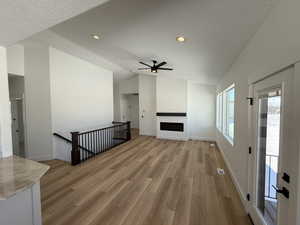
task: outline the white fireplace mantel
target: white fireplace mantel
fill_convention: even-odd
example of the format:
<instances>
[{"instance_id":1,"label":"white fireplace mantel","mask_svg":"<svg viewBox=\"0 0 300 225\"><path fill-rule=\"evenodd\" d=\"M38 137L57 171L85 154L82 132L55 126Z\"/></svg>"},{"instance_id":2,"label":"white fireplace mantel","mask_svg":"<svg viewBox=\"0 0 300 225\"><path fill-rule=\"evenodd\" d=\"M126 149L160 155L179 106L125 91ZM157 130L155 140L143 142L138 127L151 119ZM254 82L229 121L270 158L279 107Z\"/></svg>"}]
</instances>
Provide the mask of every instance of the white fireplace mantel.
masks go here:
<instances>
[{"instance_id":1,"label":"white fireplace mantel","mask_svg":"<svg viewBox=\"0 0 300 225\"><path fill-rule=\"evenodd\" d=\"M188 134L187 121L187 117L183 116L157 116L157 130L156 137L160 139L164 139L179 140L185 141L188 140ZM176 131L172 131L160 130L160 124L161 122L178 123L183 123L184 125L184 131L182 132Z\"/></svg>"}]
</instances>

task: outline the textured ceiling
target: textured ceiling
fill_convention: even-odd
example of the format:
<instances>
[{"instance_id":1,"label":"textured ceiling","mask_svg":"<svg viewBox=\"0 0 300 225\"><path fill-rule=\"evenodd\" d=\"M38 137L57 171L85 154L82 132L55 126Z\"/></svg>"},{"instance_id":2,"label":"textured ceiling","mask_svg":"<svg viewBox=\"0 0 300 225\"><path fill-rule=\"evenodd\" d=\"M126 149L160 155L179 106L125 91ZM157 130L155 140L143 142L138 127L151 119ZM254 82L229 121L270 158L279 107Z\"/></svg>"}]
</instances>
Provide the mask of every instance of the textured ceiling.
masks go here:
<instances>
[{"instance_id":1,"label":"textured ceiling","mask_svg":"<svg viewBox=\"0 0 300 225\"><path fill-rule=\"evenodd\" d=\"M179 0L112 0L100 6L53 27L52 31L98 54L132 72L138 72L139 60L149 61L150 59L165 60L176 70L170 72L159 72L159 76L166 74L211 84L215 84L225 73L260 26L274 3L269 0ZM186 43L177 43L174 38L179 35L184 35L187 39ZM97 41L90 38L93 33L100 34L101 40Z\"/></svg>"},{"instance_id":2,"label":"textured ceiling","mask_svg":"<svg viewBox=\"0 0 300 225\"><path fill-rule=\"evenodd\" d=\"M97 6L107 1L108 0L1 0L0 15L0 24L1 30L0 41L0 45L5 46L13 44L30 36L38 32L46 29L65 20L84 12L85 11Z\"/></svg>"}]
</instances>

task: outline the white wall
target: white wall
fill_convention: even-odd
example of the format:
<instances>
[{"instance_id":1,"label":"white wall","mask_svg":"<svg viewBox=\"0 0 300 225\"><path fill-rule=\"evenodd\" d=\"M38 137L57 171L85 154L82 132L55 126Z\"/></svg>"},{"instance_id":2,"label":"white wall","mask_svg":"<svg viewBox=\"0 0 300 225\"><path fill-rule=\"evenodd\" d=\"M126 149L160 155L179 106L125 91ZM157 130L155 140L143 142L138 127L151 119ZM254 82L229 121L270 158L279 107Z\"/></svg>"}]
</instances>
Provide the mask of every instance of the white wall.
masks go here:
<instances>
[{"instance_id":1,"label":"white wall","mask_svg":"<svg viewBox=\"0 0 300 225\"><path fill-rule=\"evenodd\" d=\"M139 115L140 120L139 124L140 128L140 134L143 135L156 136L156 78L155 76L145 75L139 75L139 103L140 117Z\"/></svg>"},{"instance_id":2,"label":"white wall","mask_svg":"<svg viewBox=\"0 0 300 225\"><path fill-rule=\"evenodd\" d=\"M0 158L3 157L7 157L12 155L12 147L11 126L11 120L10 108L9 95L8 82L7 61L6 49L0 46Z\"/></svg>"},{"instance_id":3,"label":"white wall","mask_svg":"<svg viewBox=\"0 0 300 225\"><path fill-rule=\"evenodd\" d=\"M157 112L187 112L187 81L185 80L166 77L158 76L156 80L156 89L157 107Z\"/></svg>"},{"instance_id":4,"label":"white wall","mask_svg":"<svg viewBox=\"0 0 300 225\"><path fill-rule=\"evenodd\" d=\"M263 24L225 76L219 84L217 89L222 90L234 82L236 87L235 114L235 145L233 146L217 131L217 142L224 154L227 161L230 166L238 187L243 197L245 197L247 192L248 182L247 178L248 174L248 130L248 103L246 99L249 89L248 84L258 80L300 60L300 33L299 26L300 16L299 12L300 6L300 1L296 0L281 0L272 11ZM291 224L295 224L295 216L297 208L295 206L291 213Z\"/></svg>"},{"instance_id":5,"label":"white wall","mask_svg":"<svg viewBox=\"0 0 300 225\"><path fill-rule=\"evenodd\" d=\"M50 89L49 59L49 49L48 47L38 43L26 42L24 49L25 63L25 72L26 76L25 83L25 91L26 107L25 111L26 115L26 137L25 141L26 147L26 156L31 159L38 160L47 160L53 158L52 149L52 135L51 112Z\"/></svg>"},{"instance_id":6,"label":"white wall","mask_svg":"<svg viewBox=\"0 0 300 225\"><path fill-rule=\"evenodd\" d=\"M121 94L120 97L120 116L121 120L119 121L124 122L129 121L129 114L128 99L126 94Z\"/></svg>"},{"instance_id":7,"label":"white wall","mask_svg":"<svg viewBox=\"0 0 300 225\"><path fill-rule=\"evenodd\" d=\"M60 133L69 137L71 131L79 131L82 129L97 127L110 124L113 120L113 76L112 72L101 68L88 62L68 54L54 48L50 48L50 68L52 119L52 131ZM58 158L65 159L66 149L61 149L60 140L54 138L55 157Z\"/></svg>"},{"instance_id":8,"label":"white wall","mask_svg":"<svg viewBox=\"0 0 300 225\"><path fill-rule=\"evenodd\" d=\"M7 59L8 69L8 73L11 74L17 75L24 76L24 46L20 45L14 45L7 48Z\"/></svg>"},{"instance_id":9,"label":"white wall","mask_svg":"<svg viewBox=\"0 0 300 225\"><path fill-rule=\"evenodd\" d=\"M24 94L24 76L13 76L9 75L8 79L9 83L9 88L10 98L22 98Z\"/></svg>"},{"instance_id":10,"label":"white wall","mask_svg":"<svg viewBox=\"0 0 300 225\"><path fill-rule=\"evenodd\" d=\"M129 104L127 96L129 94L137 94L139 91L139 81L138 76L134 76L128 79L118 80L117 79L114 83L114 119L117 121L121 121L125 122L127 120L131 120L129 117L128 104Z\"/></svg>"},{"instance_id":11,"label":"white wall","mask_svg":"<svg viewBox=\"0 0 300 225\"><path fill-rule=\"evenodd\" d=\"M113 93L114 109L114 121L121 121L121 117L120 100L119 83L120 82L114 82L113 85Z\"/></svg>"},{"instance_id":12,"label":"white wall","mask_svg":"<svg viewBox=\"0 0 300 225\"><path fill-rule=\"evenodd\" d=\"M128 100L129 112L129 121L131 121L131 127L134 128L139 128L139 95L135 94L131 94L127 96Z\"/></svg>"},{"instance_id":13,"label":"white wall","mask_svg":"<svg viewBox=\"0 0 300 225\"><path fill-rule=\"evenodd\" d=\"M121 94L120 99L121 111L120 109L121 115L121 121L123 122L130 121L131 123L131 127L134 128L139 128L139 96L136 94Z\"/></svg>"},{"instance_id":14,"label":"white wall","mask_svg":"<svg viewBox=\"0 0 300 225\"><path fill-rule=\"evenodd\" d=\"M119 83L119 90L120 94L129 94L138 93L139 89L139 81L138 76L135 76L129 79L123 80L122 79Z\"/></svg>"},{"instance_id":15,"label":"white wall","mask_svg":"<svg viewBox=\"0 0 300 225\"><path fill-rule=\"evenodd\" d=\"M215 141L216 130L215 125L215 121L216 115L215 111L216 95L216 86L210 85L204 85L192 82L188 82L188 120L189 138L193 139L204 140L210 140Z\"/></svg>"}]
</instances>

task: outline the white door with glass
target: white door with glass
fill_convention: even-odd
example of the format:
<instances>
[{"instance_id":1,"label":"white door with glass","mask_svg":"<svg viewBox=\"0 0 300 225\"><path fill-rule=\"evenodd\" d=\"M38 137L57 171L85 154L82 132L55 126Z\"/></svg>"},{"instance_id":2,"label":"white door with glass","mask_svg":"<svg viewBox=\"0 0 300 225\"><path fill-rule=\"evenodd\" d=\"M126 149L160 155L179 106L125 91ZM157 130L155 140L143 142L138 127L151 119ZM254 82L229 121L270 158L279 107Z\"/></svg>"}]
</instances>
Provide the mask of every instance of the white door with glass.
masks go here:
<instances>
[{"instance_id":1,"label":"white door with glass","mask_svg":"<svg viewBox=\"0 0 300 225\"><path fill-rule=\"evenodd\" d=\"M289 217L289 208L292 207L291 199L296 194L292 184L293 180L292 171L294 167L297 168L297 160L292 158L298 156L291 147L293 122L291 118L292 114L293 88L293 83L294 69L292 67L285 70L254 84L253 87L253 97L254 102L251 121L252 125L253 137L252 145L253 151L250 162L252 165L252 173L250 180L252 196L251 200L252 208L250 211L251 216L256 224L279 225L288 225Z\"/></svg>"}]
</instances>

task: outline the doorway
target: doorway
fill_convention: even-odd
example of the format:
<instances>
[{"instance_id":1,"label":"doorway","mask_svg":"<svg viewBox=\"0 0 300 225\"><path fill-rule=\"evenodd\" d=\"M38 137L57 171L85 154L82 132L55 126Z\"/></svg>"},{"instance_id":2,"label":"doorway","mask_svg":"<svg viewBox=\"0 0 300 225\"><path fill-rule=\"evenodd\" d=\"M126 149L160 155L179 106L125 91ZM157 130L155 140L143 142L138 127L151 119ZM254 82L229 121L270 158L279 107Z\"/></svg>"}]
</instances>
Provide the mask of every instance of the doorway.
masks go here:
<instances>
[{"instance_id":1,"label":"doorway","mask_svg":"<svg viewBox=\"0 0 300 225\"><path fill-rule=\"evenodd\" d=\"M253 167L249 182L252 183L252 191L253 200L251 203L254 210L250 210L250 214L256 224L267 225L287 225L290 218L288 212L296 200L289 198L295 194L295 190L291 181L291 176L293 168L297 168L297 150L292 147L293 140L292 131L294 125L292 120L293 104L293 90L294 68L291 67L254 84L253 89L254 104L252 110L252 125L253 139L252 144L254 148L253 157L250 157L250 162Z\"/></svg>"},{"instance_id":2,"label":"doorway","mask_svg":"<svg viewBox=\"0 0 300 225\"><path fill-rule=\"evenodd\" d=\"M123 122L128 121L132 122L131 123L132 133L133 138L139 134L139 97L138 93L135 93L131 94L122 94L121 97L121 119Z\"/></svg>"},{"instance_id":3,"label":"doorway","mask_svg":"<svg viewBox=\"0 0 300 225\"><path fill-rule=\"evenodd\" d=\"M26 155L25 144L25 110L24 87L24 77L22 76L13 75L9 74L8 78L9 82L9 91L11 107L11 121L12 119L11 125L13 150L13 154L21 157L25 157Z\"/></svg>"},{"instance_id":4,"label":"doorway","mask_svg":"<svg viewBox=\"0 0 300 225\"><path fill-rule=\"evenodd\" d=\"M258 207L268 225L277 225L277 194L275 189L278 185L277 181L278 171L279 146L280 140L280 127L281 123L280 119L281 113L281 88L267 91L259 96L258 103L259 110L258 125L258 157L259 162L258 165Z\"/></svg>"}]
</instances>

